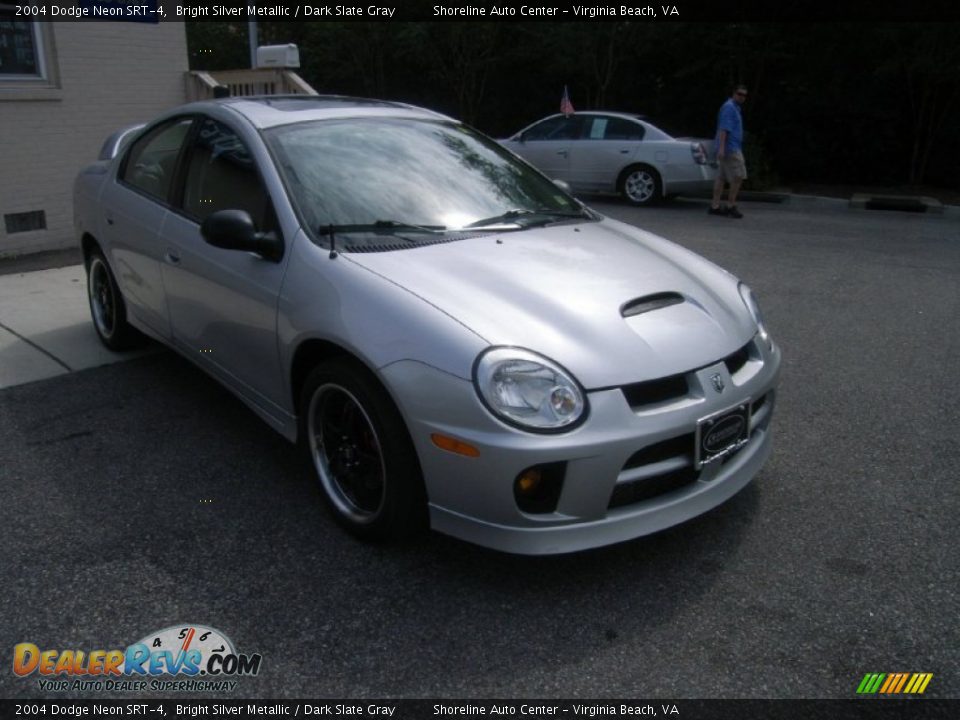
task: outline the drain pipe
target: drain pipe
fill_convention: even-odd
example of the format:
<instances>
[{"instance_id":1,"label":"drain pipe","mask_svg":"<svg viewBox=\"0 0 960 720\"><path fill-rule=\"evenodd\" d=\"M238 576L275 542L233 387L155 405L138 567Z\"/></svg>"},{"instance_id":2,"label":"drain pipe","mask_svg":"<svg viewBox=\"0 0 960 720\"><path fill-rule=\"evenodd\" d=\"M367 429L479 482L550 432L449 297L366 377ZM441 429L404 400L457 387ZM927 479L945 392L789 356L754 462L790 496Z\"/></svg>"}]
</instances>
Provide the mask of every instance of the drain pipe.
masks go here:
<instances>
[{"instance_id":1,"label":"drain pipe","mask_svg":"<svg viewBox=\"0 0 960 720\"><path fill-rule=\"evenodd\" d=\"M250 65L251 69L257 69L257 51L258 41L257 20L248 20L248 32L250 56ZM253 6L255 3L251 3Z\"/></svg>"}]
</instances>

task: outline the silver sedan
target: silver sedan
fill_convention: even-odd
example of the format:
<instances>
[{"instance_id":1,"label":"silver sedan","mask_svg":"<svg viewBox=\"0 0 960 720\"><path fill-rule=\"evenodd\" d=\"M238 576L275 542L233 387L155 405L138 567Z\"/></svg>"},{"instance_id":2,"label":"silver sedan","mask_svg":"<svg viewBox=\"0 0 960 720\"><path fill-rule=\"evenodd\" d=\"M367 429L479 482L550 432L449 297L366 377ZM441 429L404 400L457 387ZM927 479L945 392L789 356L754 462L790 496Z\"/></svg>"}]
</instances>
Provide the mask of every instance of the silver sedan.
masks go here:
<instances>
[{"instance_id":1,"label":"silver sedan","mask_svg":"<svg viewBox=\"0 0 960 720\"><path fill-rule=\"evenodd\" d=\"M230 389L272 428L300 446L336 520L362 539L392 539L426 527L504 551L531 554L568 552L634 538L685 521L725 501L754 478L769 454L780 355L748 287L722 269L668 241L590 210L493 141L445 116L396 103L330 97L267 97L202 102L177 108L138 130L110 138L100 161L83 170L75 183L75 219L86 263L93 326L108 348L125 349L144 333L182 353Z\"/></svg>"},{"instance_id":2,"label":"silver sedan","mask_svg":"<svg viewBox=\"0 0 960 720\"><path fill-rule=\"evenodd\" d=\"M569 115L557 114L538 121L501 143L536 167L548 177L566 182L575 192L596 193L619 193L632 205L650 205L667 196L695 193L710 193L717 170L707 159L714 143L708 139L675 138L639 116L612 112L579 112Z\"/></svg>"}]
</instances>

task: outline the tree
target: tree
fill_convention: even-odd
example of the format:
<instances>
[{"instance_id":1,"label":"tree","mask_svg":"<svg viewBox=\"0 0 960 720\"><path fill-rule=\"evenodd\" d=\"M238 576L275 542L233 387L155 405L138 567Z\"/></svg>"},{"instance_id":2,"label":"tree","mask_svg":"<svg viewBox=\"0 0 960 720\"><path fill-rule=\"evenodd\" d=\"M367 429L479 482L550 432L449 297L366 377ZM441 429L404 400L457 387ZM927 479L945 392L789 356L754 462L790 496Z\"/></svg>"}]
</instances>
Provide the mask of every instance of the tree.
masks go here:
<instances>
[{"instance_id":1,"label":"tree","mask_svg":"<svg viewBox=\"0 0 960 720\"><path fill-rule=\"evenodd\" d=\"M921 24L895 27L890 33L896 50L895 65L905 91L912 129L909 166L907 175L909 185L919 185L925 180L932 150L939 141L946 118L950 117L960 95L960 45L957 26L948 24Z\"/></svg>"}]
</instances>

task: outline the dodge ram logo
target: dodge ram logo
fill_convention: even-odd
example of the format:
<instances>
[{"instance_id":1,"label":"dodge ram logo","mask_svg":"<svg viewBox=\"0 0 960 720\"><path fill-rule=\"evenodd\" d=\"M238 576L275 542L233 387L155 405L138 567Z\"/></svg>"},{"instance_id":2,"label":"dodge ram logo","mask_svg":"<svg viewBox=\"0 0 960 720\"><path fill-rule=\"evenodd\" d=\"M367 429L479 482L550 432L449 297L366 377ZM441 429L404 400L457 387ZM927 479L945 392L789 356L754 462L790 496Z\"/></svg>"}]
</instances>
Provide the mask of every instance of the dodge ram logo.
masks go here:
<instances>
[{"instance_id":1,"label":"dodge ram logo","mask_svg":"<svg viewBox=\"0 0 960 720\"><path fill-rule=\"evenodd\" d=\"M710 378L713 386L718 393L722 393L725 388L724 382L720 373L714 373Z\"/></svg>"}]
</instances>

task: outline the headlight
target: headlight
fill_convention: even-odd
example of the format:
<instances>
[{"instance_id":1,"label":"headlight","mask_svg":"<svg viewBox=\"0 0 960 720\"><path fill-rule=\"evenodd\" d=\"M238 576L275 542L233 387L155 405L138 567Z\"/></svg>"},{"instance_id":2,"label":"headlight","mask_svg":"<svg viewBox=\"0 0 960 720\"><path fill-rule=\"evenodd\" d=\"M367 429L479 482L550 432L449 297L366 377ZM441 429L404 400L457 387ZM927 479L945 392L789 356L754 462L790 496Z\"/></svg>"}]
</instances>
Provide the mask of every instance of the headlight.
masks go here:
<instances>
[{"instance_id":1,"label":"headlight","mask_svg":"<svg viewBox=\"0 0 960 720\"><path fill-rule=\"evenodd\" d=\"M528 430L543 432L554 432L572 428L585 416L586 406L585 394L576 381L560 366L546 358L530 351L518 348L501 347L489 349L479 356L474 366L474 384L479 395L489 410L496 416L509 424Z\"/></svg>"},{"instance_id":2,"label":"headlight","mask_svg":"<svg viewBox=\"0 0 960 720\"><path fill-rule=\"evenodd\" d=\"M751 316L757 325L759 335L766 345L768 349L772 349L773 344L768 332L765 327L760 309L755 297L750 288L745 284L741 282L738 287L741 297Z\"/></svg>"}]
</instances>

